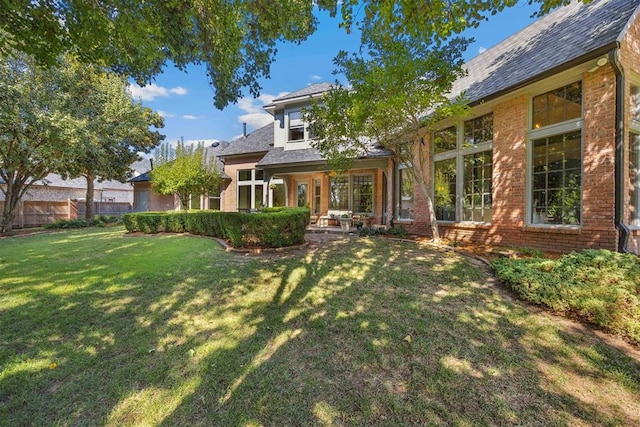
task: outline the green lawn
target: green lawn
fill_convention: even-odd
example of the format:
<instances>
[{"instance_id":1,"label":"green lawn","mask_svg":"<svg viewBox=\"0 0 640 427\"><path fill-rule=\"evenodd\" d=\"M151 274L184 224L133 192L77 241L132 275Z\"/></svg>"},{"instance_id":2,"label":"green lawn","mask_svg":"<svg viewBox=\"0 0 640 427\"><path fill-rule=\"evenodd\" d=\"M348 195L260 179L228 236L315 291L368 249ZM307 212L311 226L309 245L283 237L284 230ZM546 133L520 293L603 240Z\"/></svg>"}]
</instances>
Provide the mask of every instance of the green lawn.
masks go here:
<instances>
[{"instance_id":1,"label":"green lawn","mask_svg":"<svg viewBox=\"0 0 640 427\"><path fill-rule=\"evenodd\" d=\"M636 353L620 351L574 325L544 314L531 314L493 283L489 273L462 257L412 244L376 239L348 239L279 255L251 256L225 253L213 239L174 235L128 237L121 227L68 231L0 240L0 425L217 425L221 426L348 425L640 425L640 363Z\"/></svg>"}]
</instances>

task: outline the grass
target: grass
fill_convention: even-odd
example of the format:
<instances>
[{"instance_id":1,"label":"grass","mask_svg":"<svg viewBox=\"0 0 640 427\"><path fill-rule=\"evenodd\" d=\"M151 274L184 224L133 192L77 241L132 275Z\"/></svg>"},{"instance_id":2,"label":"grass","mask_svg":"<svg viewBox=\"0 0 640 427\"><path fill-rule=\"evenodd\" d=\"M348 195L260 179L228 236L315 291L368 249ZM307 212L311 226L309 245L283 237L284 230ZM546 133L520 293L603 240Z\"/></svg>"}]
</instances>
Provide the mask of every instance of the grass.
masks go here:
<instances>
[{"instance_id":1,"label":"grass","mask_svg":"<svg viewBox=\"0 0 640 427\"><path fill-rule=\"evenodd\" d=\"M318 247L275 256L248 256L225 253L213 240L179 235L124 237L122 227L66 231L0 240L0 425L219 425L223 426L308 425L633 425L640 425L640 363L634 355L610 346L581 329L543 314L530 313L495 286L487 272L454 253L437 252L416 244L363 238L339 240Z\"/></svg>"}]
</instances>

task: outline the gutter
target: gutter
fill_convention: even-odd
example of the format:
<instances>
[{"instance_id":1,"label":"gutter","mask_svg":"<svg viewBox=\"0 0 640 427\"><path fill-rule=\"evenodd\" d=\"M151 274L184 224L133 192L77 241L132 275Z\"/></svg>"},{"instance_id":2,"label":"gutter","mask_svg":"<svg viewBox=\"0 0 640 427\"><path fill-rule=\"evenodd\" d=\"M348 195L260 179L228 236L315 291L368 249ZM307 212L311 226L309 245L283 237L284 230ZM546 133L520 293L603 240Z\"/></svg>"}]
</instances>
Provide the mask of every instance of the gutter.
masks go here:
<instances>
[{"instance_id":1,"label":"gutter","mask_svg":"<svg viewBox=\"0 0 640 427\"><path fill-rule=\"evenodd\" d=\"M618 240L618 251L624 253L630 252L627 247L630 231L629 227L624 222L624 191L625 175L624 160L625 142L624 127L625 105L625 80L624 71L620 61L620 51L619 46L609 52L609 59L615 75L616 81L616 94L615 117L616 128L615 139L615 225L618 230L619 235Z\"/></svg>"}]
</instances>

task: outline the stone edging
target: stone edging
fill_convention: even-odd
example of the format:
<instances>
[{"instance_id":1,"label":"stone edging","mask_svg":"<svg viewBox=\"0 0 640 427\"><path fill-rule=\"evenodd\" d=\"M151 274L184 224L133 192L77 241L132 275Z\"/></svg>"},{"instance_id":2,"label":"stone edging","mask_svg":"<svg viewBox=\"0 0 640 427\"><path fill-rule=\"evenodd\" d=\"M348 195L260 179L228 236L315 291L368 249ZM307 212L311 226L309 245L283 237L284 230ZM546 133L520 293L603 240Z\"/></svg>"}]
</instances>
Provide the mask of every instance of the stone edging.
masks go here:
<instances>
[{"instance_id":1,"label":"stone edging","mask_svg":"<svg viewBox=\"0 0 640 427\"><path fill-rule=\"evenodd\" d=\"M247 254L279 253L291 251L306 247L309 245L309 241L305 240L305 242L299 245L289 246L277 248L237 248L230 246L227 242L222 239L218 238L212 238L216 241L224 248L226 252L242 253Z\"/></svg>"}]
</instances>

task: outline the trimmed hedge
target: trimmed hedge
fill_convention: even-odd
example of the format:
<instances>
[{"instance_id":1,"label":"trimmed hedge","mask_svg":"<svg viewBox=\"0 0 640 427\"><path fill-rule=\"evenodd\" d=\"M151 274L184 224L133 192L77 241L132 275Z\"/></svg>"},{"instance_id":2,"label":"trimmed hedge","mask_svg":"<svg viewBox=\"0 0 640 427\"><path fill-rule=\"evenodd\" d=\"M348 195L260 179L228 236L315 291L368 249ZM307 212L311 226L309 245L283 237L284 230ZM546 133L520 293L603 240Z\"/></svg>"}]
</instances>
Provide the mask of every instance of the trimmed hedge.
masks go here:
<instances>
[{"instance_id":1,"label":"trimmed hedge","mask_svg":"<svg viewBox=\"0 0 640 427\"><path fill-rule=\"evenodd\" d=\"M129 232L155 233L162 232L190 233L227 239L233 247L249 247L274 248L295 245L304 242L304 234L309 223L310 213L309 208L283 208L257 213L227 212L211 211L179 212L148 212L127 214L123 215L123 223Z\"/></svg>"}]
</instances>

